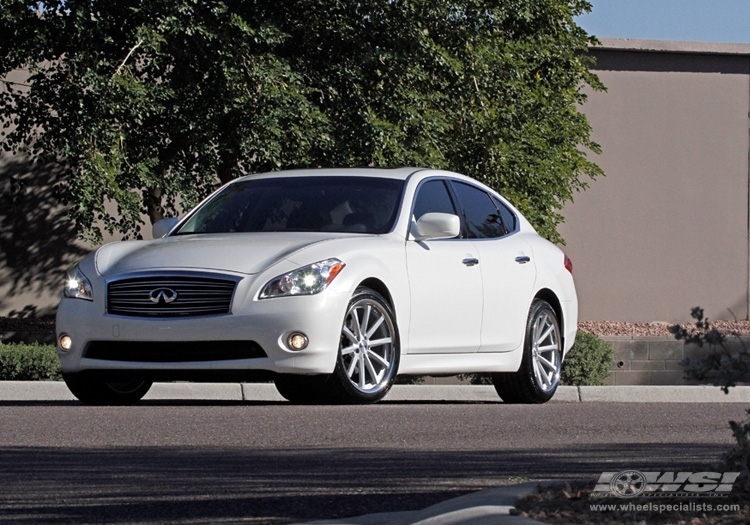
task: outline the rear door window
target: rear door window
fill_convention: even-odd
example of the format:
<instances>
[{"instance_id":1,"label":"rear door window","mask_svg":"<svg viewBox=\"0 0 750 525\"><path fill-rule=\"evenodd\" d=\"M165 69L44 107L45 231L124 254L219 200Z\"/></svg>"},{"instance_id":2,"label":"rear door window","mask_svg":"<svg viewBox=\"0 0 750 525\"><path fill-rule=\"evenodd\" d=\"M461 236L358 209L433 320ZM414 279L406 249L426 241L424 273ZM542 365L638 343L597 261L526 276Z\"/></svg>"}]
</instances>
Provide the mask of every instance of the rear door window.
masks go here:
<instances>
[{"instance_id":1,"label":"rear door window","mask_svg":"<svg viewBox=\"0 0 750 525\"><path fill-rule=\"evenodd\" d=\"M499 212L504 226L507 233L511 233L515 231L517 227L517 218L515 214L500 200L493 196L492 199L497 208Z\"/></svg>"},{"instance_id":2,"label":"rear door window","mask_svg":"<svg viewBox=\"0 0 750 525\"><path fill-rule=\"evenodd\" d=\"M467 238L495 238L503 236L506 232L499 212L489 195L484 191L472 185L452 180L452 185L457 195L462 208Z\"/></svg>"}]
</instances>

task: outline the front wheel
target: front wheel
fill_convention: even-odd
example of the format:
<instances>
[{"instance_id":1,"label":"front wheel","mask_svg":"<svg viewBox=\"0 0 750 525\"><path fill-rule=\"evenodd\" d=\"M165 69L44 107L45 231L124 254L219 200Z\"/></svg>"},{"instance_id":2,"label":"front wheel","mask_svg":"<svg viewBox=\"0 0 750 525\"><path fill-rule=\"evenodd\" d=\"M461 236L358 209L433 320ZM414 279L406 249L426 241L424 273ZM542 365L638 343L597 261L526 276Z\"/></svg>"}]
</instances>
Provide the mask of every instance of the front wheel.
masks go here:
<instances>
[{"instance_id":1,"label":"front wheel","mask_svg":"<svg viewBox=\"0 0 750 525\"><path fill-rule=\"evenodd\" d=\"M518 371L510 373L496 373L492 375L493 383L498 394L505 403L545 403L553 397L559 383L563 348L558 318L553 308L544 300L535 300L532 304L527 321L522 362Z\"/></svg>"},{"instance_id":2,"label":"front wheel","mask_svg":"<svg viewBox=\"0 0 750 525\"><path fill-rule=\"evenodd\" d=\"M152 382L136 378L128 379L106 379L96 374L89 372L63 373L63 378L68 388L75 397L85 404L92 405L127 405L136 403L142 399L152 386Z\"/></svg>"},{"instance_id":3,"label":"front wheel","mask_svg":"<svg viewBox=\"0 0 750 525\"><path fill-rule=\"evenodd\" d=\"M382 295L368 288L357 288L347 308L341 331L336 367L327 382L335 400L344 403L361 404L372 403L380 400L388 393L396 376L400 357L399 336L394 314L391 307Z\"/></svg>"}]
</instances>

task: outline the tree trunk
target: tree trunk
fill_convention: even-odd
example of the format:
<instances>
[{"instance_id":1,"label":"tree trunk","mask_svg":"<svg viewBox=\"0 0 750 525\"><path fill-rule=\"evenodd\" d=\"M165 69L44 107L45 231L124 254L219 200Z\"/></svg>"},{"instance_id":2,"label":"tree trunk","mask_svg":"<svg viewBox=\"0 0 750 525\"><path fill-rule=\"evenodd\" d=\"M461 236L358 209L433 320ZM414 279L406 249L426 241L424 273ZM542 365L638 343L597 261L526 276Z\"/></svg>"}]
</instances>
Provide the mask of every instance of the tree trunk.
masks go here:
<instances>
[{"instance_id":1,"label":"tree trunk","mask_svg":"<svg viewBox=\"0 0 750 525\"><path fill-rule=\"evenodd\" d=\"M148 214L152 225L164 218L164 209L161 204L161 200L162 192L160 188L147 188L145 197Z\"/></svg>"}]
</instances>

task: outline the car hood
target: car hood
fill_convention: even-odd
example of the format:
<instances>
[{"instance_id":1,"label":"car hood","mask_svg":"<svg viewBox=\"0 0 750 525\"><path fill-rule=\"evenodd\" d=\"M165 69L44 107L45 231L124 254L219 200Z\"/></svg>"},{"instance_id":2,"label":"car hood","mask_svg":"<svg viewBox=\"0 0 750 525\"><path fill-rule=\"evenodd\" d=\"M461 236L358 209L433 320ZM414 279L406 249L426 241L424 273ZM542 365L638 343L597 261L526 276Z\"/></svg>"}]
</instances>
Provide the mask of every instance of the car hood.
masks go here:
<instances>
[{"instance_id":1,"label":"car hood","mask_svg":"<svg viewBox=\"0 0 750 525\"><path fill-rule=\"evenodd\" d=\"M100 248L96 255L96 264L98 272L105 276L141 271L168 269L214 270L253 274L263 271L277 262L309 246L330 240L352 237L352 234L306 233L289 233L270 232L264 233L201 234L197 235L172 236L150 241L126 241L109 244Z\"/></svg>"}]
</instances>

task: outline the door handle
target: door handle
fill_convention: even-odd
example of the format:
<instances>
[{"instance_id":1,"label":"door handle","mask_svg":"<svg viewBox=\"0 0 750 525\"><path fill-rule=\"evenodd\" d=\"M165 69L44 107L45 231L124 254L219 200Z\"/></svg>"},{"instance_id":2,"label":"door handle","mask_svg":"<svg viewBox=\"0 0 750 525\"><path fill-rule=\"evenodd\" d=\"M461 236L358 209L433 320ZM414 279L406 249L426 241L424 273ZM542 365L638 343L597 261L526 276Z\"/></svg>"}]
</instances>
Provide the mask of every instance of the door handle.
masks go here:
<instances>
[{"instance_id":1,"label":"door handle","mask_svg":"<svg viewBox=\"0 0 750 525\"><path fill-rule=\"evenodd\" d=\"M466 258L462 260L463 261L461 262L467 266L473 266L479 264L479 259L475 258Z\"/></svg>"},{"instance_id":2,"label":"door handle","mask_svg":"<svg viewBox=\"0 0 750 525\"><path fill-rule=\"evenodd\" d=\"M524 264L530 262L531 258L528 256L522 255L524 256L517 256L514 261L520 264Z\"/></svg>"}]
</instances>

